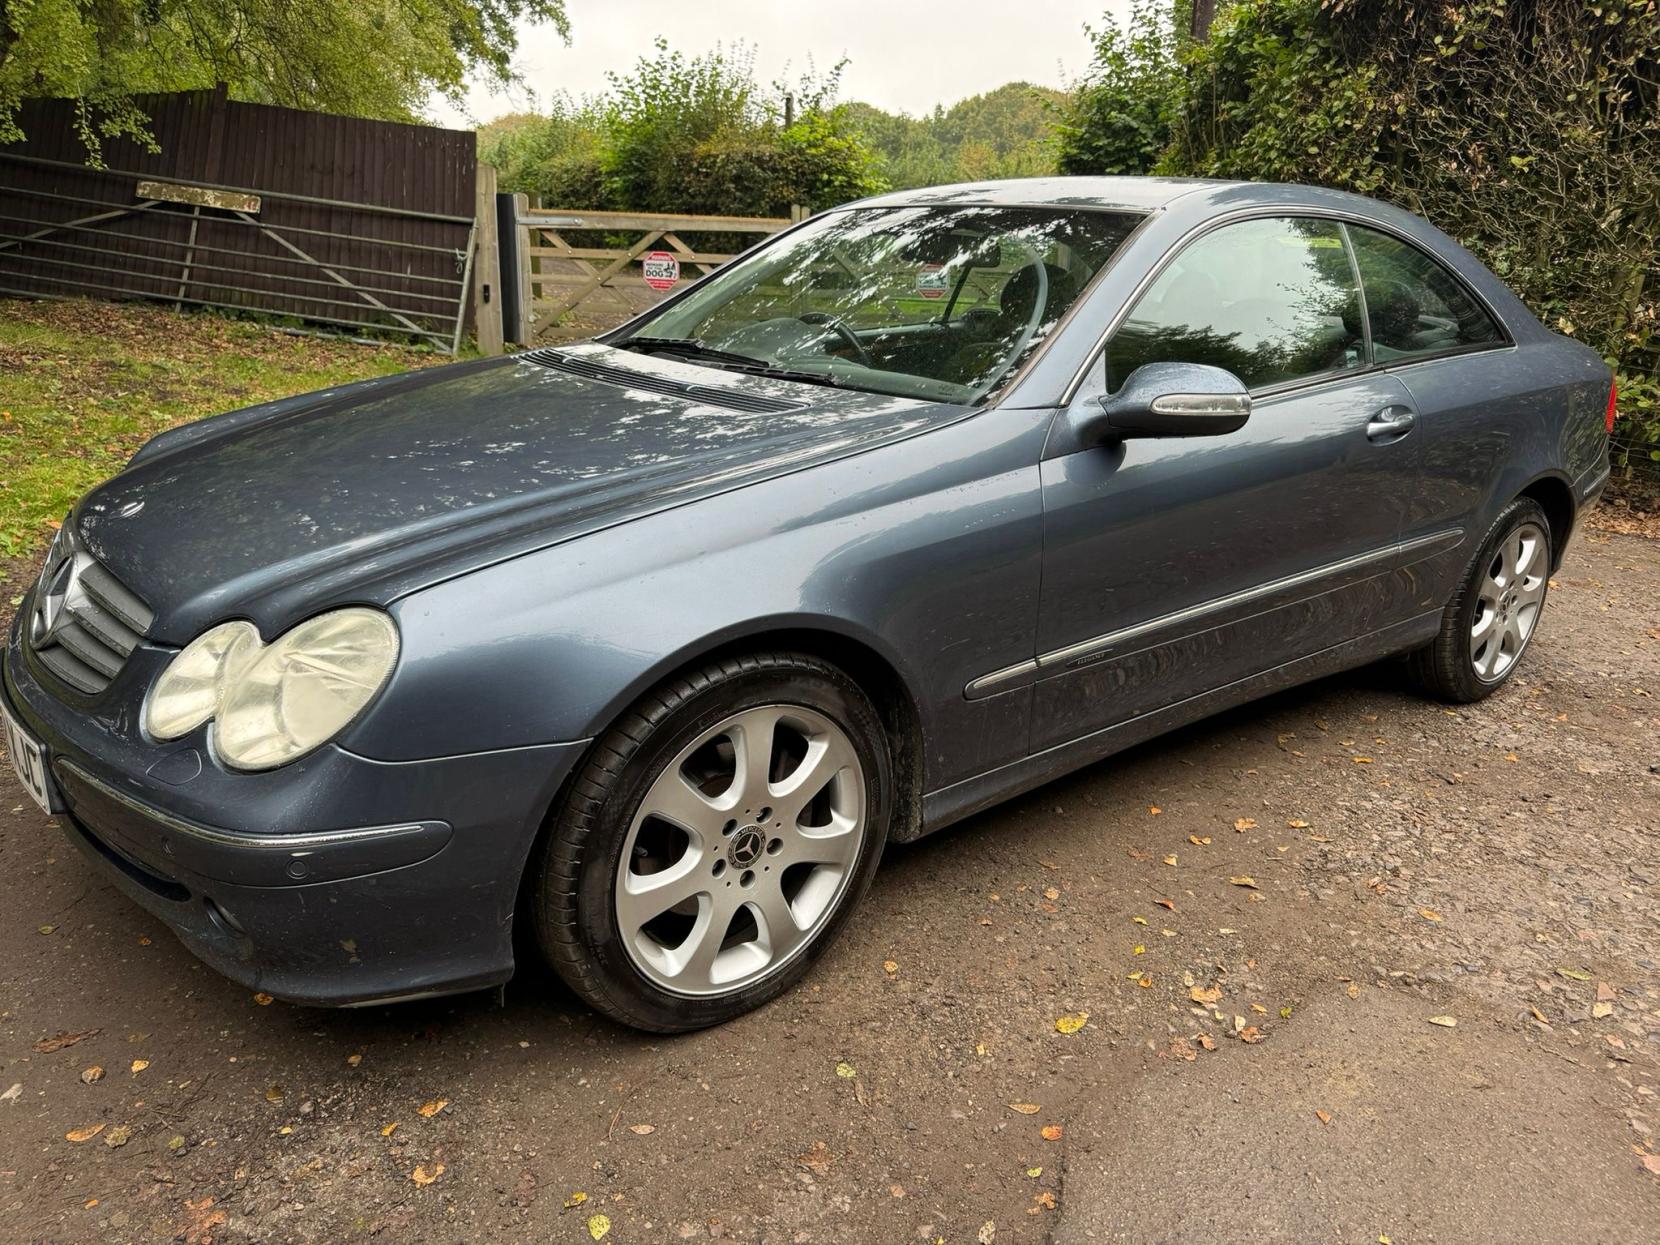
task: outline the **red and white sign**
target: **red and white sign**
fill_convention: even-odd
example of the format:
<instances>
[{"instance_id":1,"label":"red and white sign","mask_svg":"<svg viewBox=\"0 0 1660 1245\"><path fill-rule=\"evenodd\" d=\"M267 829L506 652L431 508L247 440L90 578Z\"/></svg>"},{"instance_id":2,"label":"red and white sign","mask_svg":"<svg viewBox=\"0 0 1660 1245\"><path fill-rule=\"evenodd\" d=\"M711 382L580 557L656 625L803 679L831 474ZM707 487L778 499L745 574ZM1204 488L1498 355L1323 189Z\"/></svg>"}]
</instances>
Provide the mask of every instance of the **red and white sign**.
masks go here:
<instances>
[{"instance_id":1,"label":"red and white sign","mask_svg":"<svg viewBox=\"0 0 1660 1245\"><path fill-rule=\"evenodd\" d=\"M919 266L915 280L915 290L921 297L929 299L941 299L950 291L944 264L930 263Z\"/></svg>"},{"instance_id":2,"label":"red and white sign","mask_svg":"<svg viewBox=\"0 0 1660 1245\"><path fill-rule=\"evenodd\" d=\"M675 287L680 276L680 267L678 259L667 251L653 251L643 256L642 267L645 283L654 290L665 291Z\"/></svg>"}]
</instances>

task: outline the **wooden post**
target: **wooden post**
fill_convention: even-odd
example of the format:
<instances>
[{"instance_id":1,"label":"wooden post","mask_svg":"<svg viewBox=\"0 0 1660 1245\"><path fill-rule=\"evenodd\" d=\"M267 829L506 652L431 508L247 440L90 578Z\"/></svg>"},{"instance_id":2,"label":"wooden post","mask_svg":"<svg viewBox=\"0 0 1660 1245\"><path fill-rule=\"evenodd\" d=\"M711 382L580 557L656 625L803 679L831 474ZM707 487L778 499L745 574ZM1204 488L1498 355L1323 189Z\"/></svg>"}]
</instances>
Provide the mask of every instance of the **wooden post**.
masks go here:
<instances>
[{"instance_id":1,"label":"wooden post","mask_svg":"<svg viewBox=\"0 0 1660 1245\"><path fill-rule=\"evenodd\" d=\"M483 355L500 355L504 350L504 335L500 297L500 264L495 203L497 172L493 166L477 165L475 204L475 261L473 267L473 298L475 331L478 349Z\"/></svg>"},{"instance_id":2,"label":"wooden post","mask_svg":"<svg viewBox=\"0 0 1660 1245\"><path fill-rule=\"evenodd\" d=\"M529 211L528 195L517 192L513 197L517 236L519 321L514 340L527 347L533 345L535 315L533 309L535 292L532 283L530 247L533 241L527 225L523 223Z\"/></svg>"}]
</instances>

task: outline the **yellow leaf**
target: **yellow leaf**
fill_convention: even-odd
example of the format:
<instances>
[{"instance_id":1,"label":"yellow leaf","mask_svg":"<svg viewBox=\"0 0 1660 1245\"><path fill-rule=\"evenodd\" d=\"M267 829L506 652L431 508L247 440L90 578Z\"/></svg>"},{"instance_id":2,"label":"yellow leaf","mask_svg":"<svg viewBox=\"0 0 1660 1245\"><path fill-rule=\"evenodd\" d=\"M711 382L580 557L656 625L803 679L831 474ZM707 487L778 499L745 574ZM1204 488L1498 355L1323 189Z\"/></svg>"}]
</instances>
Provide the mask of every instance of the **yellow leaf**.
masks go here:
<instances>
[{"instance_id":1,"label":"yellow leaf","mask_svg":"<svg viewBox=\"0 0 1660 1245\"><path fill-rule=\"evenodd\" d=\"M1332 1117L1331 1113L1323 1110L1316 1110L1315 1114L1320 1121L1324 1124L1330 1124Z\"/></svg>"},{"instance_id":2,"label":"yellow leaf","mask_svg":"<svg viewBox=\"0 0 1660 1245\"><path fill-rule=\"evenodd\" d=\"M384 1126L380 1131L380 1135L384 1137L390 1136L399 1126L399 1122L395 1121Z\"/></svg>"},{"instance_id":3,"label":"yellow leaf","mask_svg":"<svg viewBox=\"0 0 1660 1245\"><path fill-rule=\"evenodd\" d=\"M445 1165L441 1163L435 1163L430 1169L425 1166L417 1166L412 1173L411 1179L417 1186L425 1187L434 1183L445 1171Z\"/></svg>"},{"instance_id":4,"label":"yellow leaf","mask_svg":"<svg viewBox=\"0 0 1660 1245\"><path fill-rule=\"evenodd\" d=\"M1212 1006L1220 1000L1222 993L1220 987L1211 987L1207 988L1195 986L1190 990L1190 999L1194 1002L1207 1006Z\"/></svg>"},{"instance_id":5,"label":"yellow leaf","mask_svg":"<svg viewBox=\"0 0 1660 1245\"><path fill-rule=\"evenodd\" d=\"M1443 915L1433 909L1425 908L1418 908L1417 913L1425 920L1438 923L1444 920Z\"/></svg>"},{"instance_id":6,"label":"yellow leaf","mask_svg":"<svg viewBox=\"0 0 1660 1245\"><path fill-rule=\"evenodd\" d=\"M1040 1166L1026 1168L1026 1173L1028 1177L1035 1179L1041 1176L1044 1169Z\"/></svg>"},{"instance_id":7,"label":"yellow leaf","mask_svg":"<svg viewBox=\"0 0 1660 1245\"><path fill-rule=\"evenodd\" d=\"M1053 1141L1059 1140L1063 1135L1064 1131L1064 1127L1060 1125L1049 1125L1044 1127L1040 1130L1040 1134L1044 1140Z\"/></svg>"},{"instance_id":8,"label":"yellow leaf","mask_svg":"<svg viewBox=\"0 0 1660 1245\"><path fill-rule=\"evenodd\" d=\"M1086 1010L1071 1014L1063 1015L1055 1021L1055 1027L1059 1033L1068 1035L1075 1034L1085 1027L1088 1021L1089 1014Z\"/></svg>"},{"instance_id":9,"label":"yellow leaf","mask_svg":"<svg viewBox=\"0 0 1660 1245\"><path fill-rule=\"evenodd\" d=\"M1257 889L1257 884L1253 878L1247 875L1229 877L1229 880L1232 885L1253 889Z\"/></svg>"},{"instance_id":10,"label":"yellow leaf","mask_svg":"<svg viewBox=\"0 0 1660 1245\"><path fill-rule=\"evenodd\" d=\"M427 1102L417 1109L418 1114L425 1118L431 1118L443 1110L448 1104L448 1100L439 1099Z\"/></svg>"},{"instance_id":11,"label":"yellow leaf","mask_svg":"<svg viewBox=\"0 0 1660 1245\"><path fill-rule=\"evenodd\" d=\"M267 993L260 992L253 995L253 1001L260 1006L269 1006L274 1000L273 996Z\"/></svg>"},{"instance_id":12,"label":"yellow leaf","mask_svg":"<svg viewBox=\"0 0 1660 1245\"><path fill-rule=\"evenodd\" d=\"M883 969L887 974L892 975L897 973L899 966L894 960L886 960L883 964Z\"/></svg>"},{"instance_id":13,"label":"yellow leaf","mask_svg":"<svg viewBox=\"0 0 1660 1245\"><path fill-rule=\"evenodd\" d=\"M1366 756L1354 756L1350 758L1354 764L1373 764L1373 758Z\"/></svg>"},{"instance_id":14,"label":"yellow leaf","mask_svg":"<svg viewBox=\"0 0 1660 1245\"><path fill-rule=\"evenodd\" d=\"M1189 835L1188 840L1192 845L1199 846L1209 845L1212 841L1211 836L1205 836Z\"/></svg>"},{"instance_id":15,"label":"yellow leaf","mask_svg":"<svg viewBox=\"0 0 1660 1245\"><path fill-rule=\"evenodd\" d=\"M1162 814L1162 809L1157 806L1149 806L1148 811L1150 815L1156 816Z\"/></svg>"},{"instance_id":16,"label":"yellow leaf","mask_svg":"<svg viewBox=\"0 0 1660 1245\"><path fill-rule=\"evenodd\" d=\"M565 1199L563 1205L565 1209L573 1209L585 1203L588 1199L588 1195L582 1191L574 1191L570 1196Z\"/></svg>"},{"instance_id":17,"label":"yellow leaf","mask_svg":"<svg viewBox=\"0 0 1660 1245\"><path fill-rule=\"evenodd\" d=\"M598 1241L605 1237L609 1231L611 1226L609 1218L603 1214L596 1214L589 1217L587 1224L589 1235L594 1241Z\"/></svg>"},{"instance_id":18,"label":"yellow leaf","mask_svg":"<svg viewBox=\"0 0 1660 1245\"><path fill-rule=\"evenodd\" d=\"M1163 857L1163 863L1169 866L1176 866L1178 862L1178 858L1176 854L1170 854Z\"/></svg>"},{"instance_id":19,"label":"yellow leaf","mask_svg":"<svg viewBox=\"0 0 1660 1245\"><path fill-rule=\"evenodd\" d=\"M1008 1108L1023 1115L1033 1115L1039 1112L1041 1108L1038 1104L1026 1103L1010 1103Z\"/></svg>"},{"instance_id":20,"label":"yellow leaf","mask_svg":"<svg viewBox=\"0 0 1660 1245\"><path fill-rule=\"evenodd\" d=\"M1309 828L1310 823L1305 820L1304 819L1287 819L1286 825L1290 828L1297 829L1302 829Z\"/></svg>"},{"instance_id":21,"label":"yellow leaf","mask_svg":"<svg viewBox=\"0 0 1660 1245\"><path fill-rule=\"evenodd\" d=\"M89 1140L103 1131L106 1125L102 1123L73 1130L65 1134L65 1139L74 1143L82 1143Z\"/></svg>"},{"instance_id":22,"label":"yellow leaf","mask_svg":"<svg viewBox=\"0 0 1660 1245\"><path fill-rule=\"evenodd\" d=\"M1137 945L1132 949L1132 954L1137 956L1145 954L1145 945Z\"/></svg>"},{"instance_id":23,"label":"yellow leaf","mask_svg":"<svg viewBox=\"0 0 1660 1245\"><path fill-rule=\"evenodd\" d=\"M844 1079L852 1079L856 1077L857 1073L853 1065L845 1061L839 1061L836 1065L835 1072L838 1077Z\"/></svg>"},{"instance_id":24,"label":"yellow leaf","mask_svg":"<svg viewBox=\"0 0 1660 1245\"><path fill-rule=\"evenodd\" d=\"M84 1070L80 1076L81 1081L86 1084L92 1084L102 1079L105 1074L103 1067L95 1065Z\"/></svg>"},{"instance_id":25,"label":"yellow leaf","mask_svg":"<svg viewBox=\"0 0 1660 1245\"><path fill-rule=\"evenodd\" d=\"M44 924L39 926L37 932L43 935L49 935L53 933L57 927L55 924Z\"/></svg>"},{"instance_id":26,"label":"yellow leaf","mask_svg":"<svg viewBox=\"0 0 1660 1245\"><path fill-rule=\"evenodd\" d=\"M131 1062L130 1069L131 1073L136 1074L142 1072L150 1066L150 1061L143 1059L137 1059Z\"/></svg>"},{"instance_id":27,"label":"yellow leaf","mask_svg":"<svg viewBox=\"0 0 1660 1245\"><path fill-rule=\"evenodd\" d=\"M1141 916L1135 916L1131 918L1136 924L1144 926L1148 924L1147 919Z\"/></svg>"},{"instance_id":28,"label":"yellow leaf","mask_svg":"<svg viewBox=\"0 0 1660 1245\"><path fill-rule=\"evenodd\" d=\"M1234 827L1236 831L1242 833L1256 827L1258 823L1253 819L1246 817L1241 817L1234 822Z\"/></svg>"},{"instance_id":29,"label":"yellow leaf","mask_svg":"<svg viewBox=\"0 0 1660 1245\"><path fill-rule=\"evenodd\" d=\"M1057 888L1049 887L1044 890L1043 894L1045 898L1052 901L1056 900L1060 897L1060 893Z\"/></svg>"},{"instance_id":30,"label":"yellow leaf","mask_svg":"<svg viewBox=\"0 0 1660 1245\"><path fill-rule=\"evenodd\" d=\"M1455 1018L1449 1015L1429 1017L1429 1023L1443 1027L1456 1027L1458 1022Z\"/></svg>"},{"instance_id":31,"label":"yellow leaf","mask_svg":"<svg viewBox=\"0 0 1660 1245\"><path fill-rule=\"evenodd\" d=\"M359 1066L362 1062L363 1058L362 1054L357 1053L348 1056L346 1060L348 1066L355 1067Z\"/></svg>"}]
</instances>

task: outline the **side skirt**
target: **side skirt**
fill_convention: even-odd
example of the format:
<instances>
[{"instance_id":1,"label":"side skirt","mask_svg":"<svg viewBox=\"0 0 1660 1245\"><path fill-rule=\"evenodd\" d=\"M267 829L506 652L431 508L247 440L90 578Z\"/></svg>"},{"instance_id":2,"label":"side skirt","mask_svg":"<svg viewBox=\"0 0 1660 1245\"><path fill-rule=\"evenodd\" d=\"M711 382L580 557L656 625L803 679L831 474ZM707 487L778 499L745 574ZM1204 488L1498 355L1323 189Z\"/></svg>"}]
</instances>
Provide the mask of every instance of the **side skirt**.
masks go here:
<instances>
[{"instance_id":1,"label":"side skirt","mask_svg":"<svg viewBox=\"0 0 1660 1245\"><path fill-rule=\"evenodd\" d=\"M1167 732L1260 697L1409 650L1433 640L1440 626L1441 610L1436 610L1139 716L923 796L921 826L911 838L919 838L1064 775Z\"/></svg>"}]
</instances>

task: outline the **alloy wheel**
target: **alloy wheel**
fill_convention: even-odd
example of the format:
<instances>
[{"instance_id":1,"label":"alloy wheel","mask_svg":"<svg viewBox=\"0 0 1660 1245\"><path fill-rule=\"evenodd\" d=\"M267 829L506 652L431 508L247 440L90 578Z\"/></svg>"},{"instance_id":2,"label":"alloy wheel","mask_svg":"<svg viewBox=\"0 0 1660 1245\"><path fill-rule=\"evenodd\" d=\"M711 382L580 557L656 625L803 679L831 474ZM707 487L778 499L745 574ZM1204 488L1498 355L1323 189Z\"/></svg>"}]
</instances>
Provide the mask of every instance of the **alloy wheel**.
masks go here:
<instances>
[{"instance_id":1,"label":"alloy wheel","mask_svg":"<svg viewBox=\"0 0 1660 1245\"><path fill-rule=\"evenodd\" d=\"M1510 533L1495 551L1480 588L1470 634L1469 656L1477 677L1485 683L1499 682L1519 659L1536 626L1547 587L1548 568L1546 564L1547 537L1539 525L1527 521Z\"/></svg>"},{"instance_id":2,"label":"alloy wheel","mask_svg":"<svg viewBox=\"0 0 1660 1245\"><path fill-rule=\"evenodd\" d=\"M859 859L866 828L865 776L855 747L840 725L803 705L766 705L733 714L695 737L656 777L632 818L613 892L617 926L633 967L664 990L685 995L718 995L740 990L777 971L809 945L831 917Z\"/></svg>"}]
</instances>

